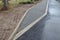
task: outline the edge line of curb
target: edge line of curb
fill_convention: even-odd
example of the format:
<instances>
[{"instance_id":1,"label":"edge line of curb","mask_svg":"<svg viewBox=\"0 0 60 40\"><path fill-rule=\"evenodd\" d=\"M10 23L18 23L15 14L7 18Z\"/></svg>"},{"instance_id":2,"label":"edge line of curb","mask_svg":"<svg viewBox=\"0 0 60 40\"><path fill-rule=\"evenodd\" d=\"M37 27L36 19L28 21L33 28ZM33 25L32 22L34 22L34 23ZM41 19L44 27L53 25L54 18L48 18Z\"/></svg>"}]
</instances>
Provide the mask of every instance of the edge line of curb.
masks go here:
<instances>
[{"instance_id":1,"label":"edge line of curb","mask_svg":"<svg viewBox=\"0 0 60 40\"><path fill-rule=\"evenodd\" d=\"M27 12L31 9L36 5L38 4L38 3L34 5L26 10L25 14L24 14L19 22L11 35L8 39L9 40L11 40L13 38L19 27L27 14Z\"/></svg>"},{"instance_id":2,"label":"edge line of curb","mask_svg":"<svg viewBox=\"0 0 60 40\"><path fill-rule=\"evenodd\" d=\"M39 18L35 21L33 22L22 30L18 33L16 35L14 39L12 40L15 40L22 35L27 31L34 25L39 21L44 18L47 14L48 8L49 0L48 0L46 8L45 14Z\"/></svg>"}]
</instances>

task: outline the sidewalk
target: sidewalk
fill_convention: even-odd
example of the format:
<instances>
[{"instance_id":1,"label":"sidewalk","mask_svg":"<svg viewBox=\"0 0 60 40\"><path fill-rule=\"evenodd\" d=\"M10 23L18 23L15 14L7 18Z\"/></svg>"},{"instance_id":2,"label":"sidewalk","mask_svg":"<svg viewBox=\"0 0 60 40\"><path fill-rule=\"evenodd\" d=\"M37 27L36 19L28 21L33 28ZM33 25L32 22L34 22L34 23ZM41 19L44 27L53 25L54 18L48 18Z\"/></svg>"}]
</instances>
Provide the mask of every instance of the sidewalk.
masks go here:
<instances>
[{"instance_id":1,"label":"sidewalk","mask_svg":"<svg viewBox=\"0 0 60 40\"><path fill-rule=\"evenodd\" d=\"M41 2L36 5L31 9L29 10L26 16L21 24L20 28L19 28L18 32L23 29L30 24L40 17L45 13L47 2L47 0L42 0Z\"/></svg>"}]
</instances>

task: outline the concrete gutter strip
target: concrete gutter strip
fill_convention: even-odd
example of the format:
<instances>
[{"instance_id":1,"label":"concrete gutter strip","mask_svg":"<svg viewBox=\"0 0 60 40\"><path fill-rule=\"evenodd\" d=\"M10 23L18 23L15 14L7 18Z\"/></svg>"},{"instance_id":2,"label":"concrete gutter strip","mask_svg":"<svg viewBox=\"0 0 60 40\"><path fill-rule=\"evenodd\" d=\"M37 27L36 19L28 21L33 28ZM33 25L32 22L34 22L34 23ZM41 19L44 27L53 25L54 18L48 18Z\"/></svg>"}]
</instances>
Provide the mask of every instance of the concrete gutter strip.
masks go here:
<instances>
[{"instance_id":1,"label":"concrete gutter strip","mask_svg":"<svg viewBox=\"0 0 60 40\"><path fill-rule=\"evenodd\" d=\"M47 0L43 0L40 2L31 9L30 9L22 22L19 29L18 28L18 32L19 32L25 28L27 26L36 20L44 14L46 9Z\"/></svg>"},{"instance_id":2,"label":"concrete gutter strip","mask_svg":"<svg viewBox=\"0 0 60 40\"><path fill-rule=\"evenodd\" d=\"M25 17L29 10L33 8L35 5L33 6L27 10L21 19L18 24L14 30L14 31L11 35L8 40L12 40L12 39L16 33L21 24Z\"/></svg>"},{"instance_id":3,"label":"concrete gutter strip","mask_svg":"<svg viewBox=\"0 0 60 40\"><path fill-rule=\"evenodd\" d=\"M32 27L34 26L32 25L34 25L39 21L44 18L47 14L48 8L49 0L48 0L45 13L43 14L45 15L43 15L39 18L26 27L22 30L15 36L13 40L15 40L26 32Z\"/></svg>"}]
</instances>

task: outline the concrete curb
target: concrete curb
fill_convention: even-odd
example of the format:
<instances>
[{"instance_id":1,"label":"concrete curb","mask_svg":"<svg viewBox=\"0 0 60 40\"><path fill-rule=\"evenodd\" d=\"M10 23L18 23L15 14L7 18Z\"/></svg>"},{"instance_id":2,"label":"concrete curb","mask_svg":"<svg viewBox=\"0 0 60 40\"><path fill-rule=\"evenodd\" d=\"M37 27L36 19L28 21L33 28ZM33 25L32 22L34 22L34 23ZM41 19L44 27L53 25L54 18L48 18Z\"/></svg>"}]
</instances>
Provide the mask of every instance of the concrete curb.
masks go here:
<instances>
[{"instance_id":1,"label":"concrete curb","mask_svg":"<svg viewBox=\"0 0 60 40\"><path fill-rule=\"evenodd\" d=\"M21 19L18 24L14 30L14 31L8 39L9 40L11 40L14 36L16 33L18 29L25 17L28 11L34 7L36 5L34 5L28 9L27 10Z\"/></svg>"},{"instance_id":2,"label":"concrete curb","mask_svg":"<svg viewBox=\"0 0 60 40\"><path fill-rule=\"evenodd\" d=\"M33 22L25 28L18 33L14 38L13 40L15 40L22 35L27 31L34 25L39 21L44 18L47 14L48 8L49 0L48 0L46 8L45 14L39 18L35 21Z\"/></svg>"}]
</instances>

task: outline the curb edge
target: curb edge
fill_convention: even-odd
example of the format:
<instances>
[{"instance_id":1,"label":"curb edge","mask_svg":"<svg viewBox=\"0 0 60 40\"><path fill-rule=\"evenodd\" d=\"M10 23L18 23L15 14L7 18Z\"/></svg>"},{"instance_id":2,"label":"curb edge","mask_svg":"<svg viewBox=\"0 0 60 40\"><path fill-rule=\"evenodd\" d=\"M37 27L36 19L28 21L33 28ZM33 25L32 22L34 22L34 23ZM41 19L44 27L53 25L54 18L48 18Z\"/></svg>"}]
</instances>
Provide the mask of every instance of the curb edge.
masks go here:
<instances>
[{"instance_id":1,"label":"curb edge","mask_svg":"<svg viewBox=\"0 0 60 40\"><path fill-rule=\"evenodd\" d=\"M22 17L21 19L14 30L14 31L8 39L9 40L13 39L11 38L14 37L14 35L17 31L22 22L27 14L27 12L35 6L34 4L33 6L27 9L25 13Z\"/></svg>"},{"instance_id":2,"label":"curb edge","mask_svg":"<svg viewBox=\"0 0 60 40\"><path fill-rule=\"evenodd\" d=\"M35 24L42 19L47 15L48 7L49 0L48 0L46 8L45 14L39 18L35 21L33 22L25 28L18 33L17 34L15 38L12 40L15 40L22 35L27 31Z\"/></svg>"}]
</instances>

